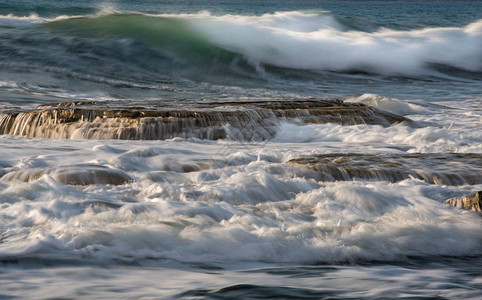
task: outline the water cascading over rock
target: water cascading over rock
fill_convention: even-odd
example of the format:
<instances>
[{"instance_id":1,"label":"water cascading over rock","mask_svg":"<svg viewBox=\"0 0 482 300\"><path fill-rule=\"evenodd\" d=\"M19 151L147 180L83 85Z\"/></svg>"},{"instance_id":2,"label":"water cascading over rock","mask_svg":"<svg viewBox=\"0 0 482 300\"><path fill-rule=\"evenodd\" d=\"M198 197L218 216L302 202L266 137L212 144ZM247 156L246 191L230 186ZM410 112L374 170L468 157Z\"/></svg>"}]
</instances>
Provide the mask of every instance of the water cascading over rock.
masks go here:
<instances>
[{"instance_id":1,"label":"water cascading over rock","mask_svg":"<svg viewBox=\"0 0 482 300\"><path fill-rule=\"evenodd\" d=\"M306 167L312 171L306 175L322 181L341 181L364 180L398 182L410 178L415 178L431 184L446 185L482 184L482 154L466 153L434 153L392 154L386 153L374 154L352 153L330 153L289 160L287 164Z\"/></svg>"},{"instance_id":2,"label":"water cascading over rock","mask_svg":"<svg viewBox=\"0 0 482 300\"><path fill-rule=\"evenodd\" d=\"M276 132L276 126L281 120L304 124L319 123L337 123L345 125L368 124L387 126L404 122L412 127L415 123L404 117L380 110L358 103L346 103L340 100L310 100L254 102L206 103L192 103L169 106L160 105L132 106L91 102L70 102L46 106L40 106L34 109L26 110L12 109L0 113L0 134L23 136L33 138L79 139L115 139L144 140L167 139L177 137L207 139L213 140L227 138L237 140L264 140L273 137Z\"/></svg>"}]
</instances>

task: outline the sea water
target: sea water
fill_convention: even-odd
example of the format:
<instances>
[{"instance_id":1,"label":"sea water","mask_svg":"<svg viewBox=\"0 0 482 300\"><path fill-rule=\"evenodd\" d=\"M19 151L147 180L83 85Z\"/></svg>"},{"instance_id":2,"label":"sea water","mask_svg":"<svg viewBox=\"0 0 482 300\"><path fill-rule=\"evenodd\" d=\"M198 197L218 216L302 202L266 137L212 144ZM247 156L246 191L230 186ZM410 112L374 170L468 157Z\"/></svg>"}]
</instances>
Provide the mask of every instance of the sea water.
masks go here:
<instances>
[{"instance_id":1,"label":"sea water","mask_svg":"<svg viewBox=\"0 0 482 300\"><path fill-rule=\"evenodd\" d=\"M159 298L218 299L251 298L315 299L404 298L477 299L482 298L482 219L479 213L457 209L443 203L444 199L482 191L482 2L478 1L153 1L103 1L1 0L0 5L0 253L0 299L23 298Z\"/></svg>"}]
</instances>

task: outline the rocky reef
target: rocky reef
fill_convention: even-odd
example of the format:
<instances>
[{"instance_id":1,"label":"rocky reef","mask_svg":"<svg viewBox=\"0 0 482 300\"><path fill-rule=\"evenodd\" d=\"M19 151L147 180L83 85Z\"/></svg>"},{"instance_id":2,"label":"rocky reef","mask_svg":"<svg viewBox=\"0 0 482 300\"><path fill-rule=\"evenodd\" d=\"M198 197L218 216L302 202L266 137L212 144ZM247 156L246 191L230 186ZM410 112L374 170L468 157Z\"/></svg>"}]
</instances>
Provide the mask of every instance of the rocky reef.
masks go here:
<instances>
[{"instance_id":1,"label":"rocky reef","mask_svg":"<svg viewBox=\"0 0 482 300\"><path fill-rule=\"evenodd\" d=\"M176 137L209 139L213 140L227 138L238 140L264 140L273 137L276 132L276 124L284 120L303 124L318 123L337 123L345 125L368 124L387 126L404 122L410 126L415 126L415 123L407 118L358 103L348 103L338 100L307 99L292 101L285 100L261 102L183 103L185 104L142 103L136 106L119 103L91 102L69 102L52 105L45 105L32 109L13 109L0 111L0 134L23 136L33 138L79 139L113 139L144 140L167 139Z\"/></svg>"}]
</instances>

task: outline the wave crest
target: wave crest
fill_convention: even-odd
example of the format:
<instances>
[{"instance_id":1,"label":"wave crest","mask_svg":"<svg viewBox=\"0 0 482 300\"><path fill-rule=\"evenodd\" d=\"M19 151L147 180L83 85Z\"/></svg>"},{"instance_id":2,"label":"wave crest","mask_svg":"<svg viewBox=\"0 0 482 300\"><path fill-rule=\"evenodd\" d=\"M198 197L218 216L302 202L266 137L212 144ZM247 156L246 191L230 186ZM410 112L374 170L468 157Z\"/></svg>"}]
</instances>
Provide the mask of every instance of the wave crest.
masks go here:
<instances>
[{"instance_id":1,"label":"wave crest","mask_svg":"<svg viewBox=\"0 0 482 300\"><path fill-rule=\"evenodd\" d=\"M482 19L463 28L452 27L444 28L429 28L407 31L400 31L384 29L374 32L345 30L329 15L293 13L267 15L245 18L234 18L210 16L176 16L189 22L194 30L203 35L216 45L225 49L242 54L252 60L265 64L288 68L318 71L326 70L335 71L357 71L389 75L413 76L435 74L432 65L443 65L472 72L482 72L482 38ZM322 21L320 27L310 27L314 19ZM291 24L282 21L287 18L295 19Z\"/></svg>"},{"instance_id":2,"label":"wave crest","mask_svg":"<svg viewBox=\"0 0 482 300\"><path fill-rule=\"evenodd\" d=\"M57 29L75 36L125 38L138 40L156 47L160 53L175 53L175 61L185 61L189 65L225 66L221 69L229 69L234 61L245 60L250 67L250 72L263 72L265 66L319 72L324 71L347 72L357 72L395 76L417 77L426 76L452 76L479 80L482 76L482 20L460 27L428 28L406 31L391 30L382 28L374 32L370 32L350 29L343 25L330 12L280 12L258 16L234 15L226 15L218 16L205 12L193 14L172 14L152 15L146 14L103 11L95 15L81 17L75 16L61 16L50 20L34 15L27 17L17 17L10 15L0 17L0 26L23 26L44 23L51 29ZM221 54L221 60L217 59Z\"/></svg>"}]
</instances>

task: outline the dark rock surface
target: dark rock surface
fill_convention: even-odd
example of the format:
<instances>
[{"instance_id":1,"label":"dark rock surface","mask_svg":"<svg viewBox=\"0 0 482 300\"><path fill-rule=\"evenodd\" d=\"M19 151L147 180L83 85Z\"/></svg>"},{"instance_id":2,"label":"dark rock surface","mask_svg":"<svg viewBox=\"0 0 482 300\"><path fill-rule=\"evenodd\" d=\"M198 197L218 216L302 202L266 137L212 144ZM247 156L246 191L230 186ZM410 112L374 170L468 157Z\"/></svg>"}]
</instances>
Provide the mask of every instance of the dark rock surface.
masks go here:
<instances>
[{"instance_id":1,"label":"dark rock surface","mask_svg":"<svg viewBox=\"0 0 482 300\"><path fill-rule=\"evenodd\" d=\"M482 191L478 191L477 193L464 196L460 197L456 197L445 200L444 203L447 204L451 205L457 208L462 209L474 211L481 213L482 213Z\"/></svg>"}]
</instances>

